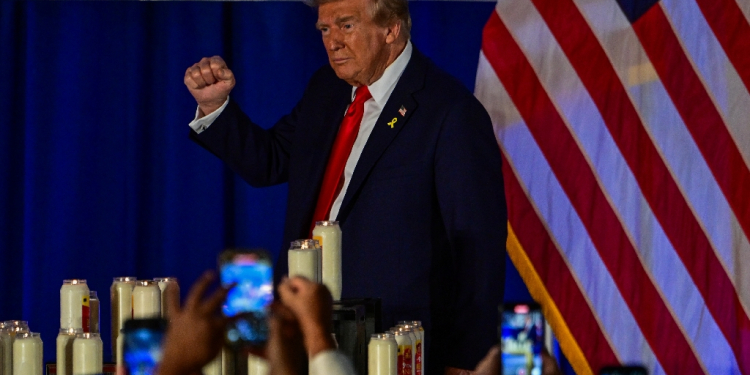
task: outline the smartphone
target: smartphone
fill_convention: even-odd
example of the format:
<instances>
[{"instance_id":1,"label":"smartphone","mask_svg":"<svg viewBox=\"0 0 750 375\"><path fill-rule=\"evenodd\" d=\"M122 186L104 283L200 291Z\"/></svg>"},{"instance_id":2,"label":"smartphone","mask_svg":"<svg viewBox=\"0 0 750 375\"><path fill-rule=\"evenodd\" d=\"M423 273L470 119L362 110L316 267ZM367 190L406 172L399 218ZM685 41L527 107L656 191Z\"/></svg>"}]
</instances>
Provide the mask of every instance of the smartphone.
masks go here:
<instances>
[{"instance_id":1,"label":"smartphone","mask_svg":"<svg viewBox=\"0 0 750 375\"><path fill-rule=\"evenodd\" d=\"M221 253L219 257L219 272L222 286L229 287L234 285L228 293L223 309L224 315L231 318L226 330L226 341L229 346L236 348L249 346L254 347L259 347L264 345L268 338L268 330L267 321L268 307L273 300L273 269L271 259L265 250L230 249Z\"/></svg>"},{"instance_id":2,"label":"smartphone","mask_svg":"<svg viewBox=\"0 0 750 375\"><path fill-rule=\"evenodd\" d=\"M542 359L541 355L544 343L544 319L539 305L535 304L513 303L515 304L504 304L501 310L501 325L500 330L502 354L502 375L542 375Z\"/></svg>"},{"instance_id":3,"label":"smartphone","mask_svg":"<svg viewBox=\"0 0 750 375\"><path fill-rule=\"evenodd\" d=\"M166 330L167 324L166 320L159 318L152 319L134 319L126 321L123 327L123 360L126 374L133 375L150 375L155 374L155 371L162 358L163 348L162 344Z\"/></svg>"}]
</instances>

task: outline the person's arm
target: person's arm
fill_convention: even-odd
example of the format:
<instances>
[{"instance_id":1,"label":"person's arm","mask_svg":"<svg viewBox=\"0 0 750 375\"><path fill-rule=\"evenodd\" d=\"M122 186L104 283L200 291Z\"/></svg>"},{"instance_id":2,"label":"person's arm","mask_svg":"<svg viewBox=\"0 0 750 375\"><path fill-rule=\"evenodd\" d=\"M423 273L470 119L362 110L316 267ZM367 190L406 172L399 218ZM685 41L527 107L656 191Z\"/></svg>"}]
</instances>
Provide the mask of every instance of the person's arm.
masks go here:
<instances>
[{"instance_id":1,"label":"person's arm","mask_svg":"<svg viewBox=\"0 0 750 375\"><path fill-rule=\"evenodd\" d=\"M319 353L336 348L331 335L332 329L332 297L327 288L322 284L315 283L300 277L294 277L281 282L278 287L278 292L282 303L290 309L298 319L303 336L306 349L310 358L314 358Z\"/></svg>"},{"instance_id":2,"label":"person's arm","mask_svg":"<svg viewBox=\"0 0 750 375\"><path fill-rule=\"evenodd\" d=\"M233 100L229 99L229 94L236 83L232 72L219 56L205 58L187 69L183 81L198 104L196 119L191 123L190 138L197 143L221 159L251 185L256 187L267 186L286 182L288 175L288 163L293 136L302 102L295 107L291 114L284 117L270 129L264 129L250 120Z\"/></svg>"},{"instance_id":3,"label":"person's arm","mask_svg":"<svg viewBox=\"0 0 750 375\"><path fill-rule=\"evenodd\" d=\"M269 326L269 339L265 349L265 355L269 364L269 373L272 375L308 375L308 360L299 323L295 315L289 308L279 302L272 304L268 320Z\"/></svg>"},{"instance_id":4,"label":"person's arm","mask_svg":"<svg viewBox=\"0 0 750 375\"><path fill-rule=\"evenodd\" d=\"M189 138L196 142L222 160L235 172L252 186L257 187L269 186L287 182L288 176L289 157L292 151L292 142L302 102L298 103L291 114L285 116L269 129L264 129L252 121L240 108L236 101L229 99L226 106L210 126L206 128L199 134L191 128Z\"/></svg>"},{"instance_id":5,"label":"person's arm","mask_svg":"<svg viewBox=\"0 0 750 375\"><path fill-rule=\"evenodd\" d=\"M330 325L330 314L326 313L331 303L330 294L324 286L301 279L295 279L291 282L285 281L280 288L283 303L274 304L269 322L270 336L266 352L270 369L272 375L356 375L352 362L342 353L336 350L328 329ZM309 368L308 372L308 353L310 353Z\"/></svg>"},{"instance_id":6,"label":"person's arm","mask_svg":"<svg viewBox=\"0 0 750 375\"><path fill-rule=\"evenodd\" d=\"M191 289L183 307L179 306L179 290L168 285L166 292L171 319L164 341L163 357L158 369L158 375L186 375L201 374L201 369L218 355L223 343L223 337L226 325L226 319L219 313L228 290L221 287L206 297L208 287L216 277L209 271L204 273Z\"/></svg>"},{"instance_id":7,"label":"person's arm","mask_svg":"<svg viewBox=\"0 0 750 375\"><path fill-rule=\"evenodd\" d=\"M203 114L199 106L196 109L195 119L188 124L190 128L198 134L202 133L204 131L214 122L227 106L229 102L229 98L227 98L223 105L214 111L210 113L203 115Z\"/></svg>"},{"instance_id":8,"label":"person's arm","mask_svg":"<svg viewBox=\"0 0 750 375\"><path fill-rule=\"evenodd\" d=\"M498 305L502 302L505 266L505 247L507 236L507 214L503 183L501 154L492 127L491 120L481 104L471 96L452 105L442 125L436 151L435 170L435 180L438 203L451 251L452 263L450 272L455 289L453 311L448 329L451 347L443 351L447 365L461 369L473 369L491 346L497 343Z\"/></svg>"}]
</instances>

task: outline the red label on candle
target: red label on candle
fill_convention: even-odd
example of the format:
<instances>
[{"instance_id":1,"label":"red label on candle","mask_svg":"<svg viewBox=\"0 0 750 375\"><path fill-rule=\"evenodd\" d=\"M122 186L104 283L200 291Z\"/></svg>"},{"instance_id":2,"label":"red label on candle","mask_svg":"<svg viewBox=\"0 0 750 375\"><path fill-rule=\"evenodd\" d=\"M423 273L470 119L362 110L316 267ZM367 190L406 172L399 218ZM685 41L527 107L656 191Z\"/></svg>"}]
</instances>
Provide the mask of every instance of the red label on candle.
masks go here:
<instances>
[{"instance_id":1,"label":"red label on candle","mask_svg":"<svg viewBox=\"0 0 750 375\"><path fill-rule=\"evenodd\" d=\"M411 345L405 347L404 354L404 367L405 375L413 375L412 360L412 354Z\"/></svg>"},{"instance_id":2,"label":"red label on candle","mask_svg":"<svg viewBox=\"0 0 750 375\"><path fill-rule=\"evenodd\" d=\"M82 299L82 324L83 332L90 332L90 315L89 296L83 296Z\"/></svg>"},{"instance_id":3,"label":"red label on candle","mask_svg":"<svg viewBox=\"0 0 750 375\"><path fill-rule=\"evenodd\" d=\"M401 345L398 346L397 368L397 373L400 375L411 375L406 372L404 365L404 358L405 346Z\"/></svg>"},{"instance_id":4,"label":"red label on candle","mask_svg":"<svg viewBox=\"0 0 750 375\"><path fill-rule=\"evenodd\" d=\"M417 341L416 347L415 370L415 375L422 375L422 343L421 341Z\"/></svg>"}]
</instances>

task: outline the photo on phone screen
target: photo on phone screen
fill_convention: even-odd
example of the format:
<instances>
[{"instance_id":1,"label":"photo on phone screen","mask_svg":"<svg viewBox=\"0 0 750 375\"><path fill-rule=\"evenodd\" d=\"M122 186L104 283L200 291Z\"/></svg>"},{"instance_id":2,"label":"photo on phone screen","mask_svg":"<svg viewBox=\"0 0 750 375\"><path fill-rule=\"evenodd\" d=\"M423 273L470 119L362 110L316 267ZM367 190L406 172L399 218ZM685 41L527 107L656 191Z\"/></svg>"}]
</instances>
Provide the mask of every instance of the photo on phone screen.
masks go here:
<instances>
[{"instance_id":1,"label":"photo on phone screen","mask_svg":"<svg viewBox=\"0 0 750 375\"><path fill-rule=\"evenodd\" d=\"M541 355L544 343L544 318L538 305L528 304L506 304L503 309L501 320L502 371L502 375L542 375L542 359Z\"/></svg>"},{"instance_id":2,"label":"photo on phone screen","mask_svg":"<svg viewBox=\"0 0 750 375\"><path fill-rule=\"evenodd\" d=\"M134 319L126 321L123 328L123 360L126 374L133 375L152 375L161 361L163 352L163 347L162 343L166 330L167 323L164 319L156 318L154 319Z\"/></svg>"},{"instance_id":3,"label":"photo on phone screen","mask_svg":"<svg viewBox=\"0 0 750 375\"><path fill-rule=\"evenodd\" d=\"M226 250L220 257L219 265L221 282L223 286L235 285L228 293L223 309L224 315L231 318L226 335L227 342L233 346L261 346L267 341L268 329L266 319L268 306L273 300L273 278L272 265L268 254L261 250Z\"/></svg>"}]
</instances>

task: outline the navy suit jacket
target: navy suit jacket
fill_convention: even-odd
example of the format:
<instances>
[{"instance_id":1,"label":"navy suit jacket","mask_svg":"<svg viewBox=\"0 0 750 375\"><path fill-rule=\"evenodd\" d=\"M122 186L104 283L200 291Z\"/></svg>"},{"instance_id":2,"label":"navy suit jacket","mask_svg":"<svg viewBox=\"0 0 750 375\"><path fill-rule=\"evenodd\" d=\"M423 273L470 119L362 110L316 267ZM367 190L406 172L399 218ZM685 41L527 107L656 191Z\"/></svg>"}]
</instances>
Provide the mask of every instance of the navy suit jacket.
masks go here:
<instances>
[{"instance_id":1,"label":"navy suit jacket","mask_svg":"<svg viewBox=\"0 0 750 375\"><path fill-rule=\"evenodd\" d=\"M431 374L443 374L443 366L472 369L497 340L498 306L502 302L507 223L500 153L487 111L460 82L435 66L430 60L414 48L411 58L375 125L357 164L337 218L342 228L343 298L380 297L383 303L384 325L391 326L398 320L422 320L426 330L426 364ZM267 131L255 125L232 100L211 126L200 134L191 131L191 138L223 160L250 184L257 187L289 182L284 243L301 238L309 238L312 218L330 151L347 106L350 102L352 87L337 77L329 65L314 73L302 98L292 111ZM280 254L275 271L277 275L287 274L287 256L284 248Z\"/></svg>"}]
</instances>

